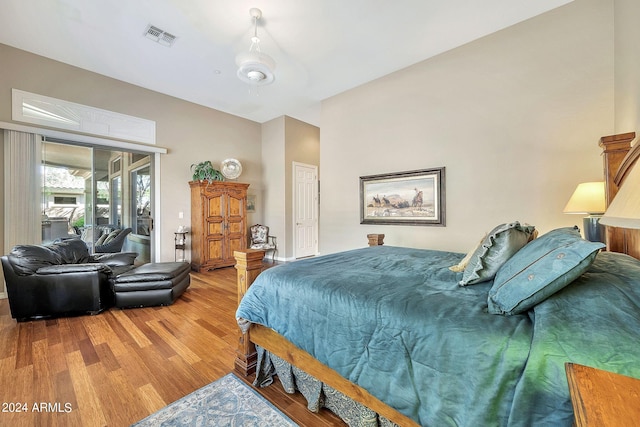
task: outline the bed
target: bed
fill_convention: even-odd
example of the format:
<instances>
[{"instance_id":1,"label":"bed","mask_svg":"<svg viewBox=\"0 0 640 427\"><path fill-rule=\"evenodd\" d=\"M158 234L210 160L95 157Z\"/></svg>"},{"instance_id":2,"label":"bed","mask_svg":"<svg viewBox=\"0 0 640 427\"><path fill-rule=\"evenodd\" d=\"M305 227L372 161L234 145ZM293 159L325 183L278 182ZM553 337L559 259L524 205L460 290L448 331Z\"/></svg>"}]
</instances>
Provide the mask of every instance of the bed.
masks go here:
<instances>
[{"instance_id":1,"label":"bed","mask_svg":"<svg viewBox=\"0 0 640 427\"><path fill-rule=\"evenodd\" d=\"M640 336L640 261L624 253L602 250L602 245L582 240L574 227L561 228L536 237L534 228L516 222L497 225L459 271L450 269L463 261L465 254L379 245L290 263L261 272L262 251L237 251L240 336L235 370L246 376L257 369L258 382L266 382L273 373L286 377L293 372L293 386L309 375L316 391L312 399L330 401L334 393L358 402L376 415L365 415L371 425L501 425L510 426L545 425L573 425L573 413L563 365L568 362L596 367L640 378L640 354L636 351ZM610 201L625 177L619 166L632 168L636 149L629 151L631 136L626 134L626 151L621 136L602 138ZM635 255L636 231L610 229L609 245ZM497 261L495 269L488 260Z\"/></svg>"}]
</instances>

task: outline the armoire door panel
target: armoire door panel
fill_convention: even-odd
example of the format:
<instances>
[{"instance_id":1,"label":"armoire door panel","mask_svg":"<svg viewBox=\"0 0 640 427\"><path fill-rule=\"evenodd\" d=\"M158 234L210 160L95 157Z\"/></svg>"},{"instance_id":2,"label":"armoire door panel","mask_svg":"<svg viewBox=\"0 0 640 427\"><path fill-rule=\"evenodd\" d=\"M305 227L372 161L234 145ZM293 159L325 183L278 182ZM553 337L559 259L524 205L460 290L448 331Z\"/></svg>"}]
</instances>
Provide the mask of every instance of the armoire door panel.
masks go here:
<instances>
[{"instance_id":1,"label":"armoire door panel","mask_svg":"<svg viewBox=\"0 0 640 427\"><path fill-rule=\"evenodd\" d=\"M244 221L230 221L229 220L227 229L229 234L244 234L245 224L244 226Z\"/></svg>"},{"instance_id":2,"label":"armoire door panel","mask_svg":"<svg viewBox=\"0 0 640 427\"><path fill-rule=\"evenodd\" d=\"M212 239L207 241L207 258L210 260L214 260L218 259L223 258L224 254L224 248L222 239Z\"/></svg>"},{"instance_id":3,"label":"armoire door panel","mask_svg":"<svg viewBox=\"0 0 640 427\"><path fill-rule=\"evenodd\" d=\"M206 218L219 218L223 216L223 195L221 194L219 195L211 196L207 198L207 207Z\"/></svg>"},{"instance_id":4,"label":"armoire door panel","mask_svg":"<svg viewBox=\"0 0 640 427\"><path fill-rule=\"evenodd\" d=\"M239 217L244 216L245 204L245 197L239 197L235 195L229 195L228 202L228 217Z\"/></svg>"},{"instance_id":5,"label":"armoire door panel","mask_svg":"<svg viewBox=\"0 0 640 427\"><path fill-rule=\"evenodd\" d=\"M218 221L208 221L207 224L208 231L208 235L217 235L222 236L224 233L224 223L220 220Z\"/></svg>"},{"instance_id":6,"label":"armoire door panel","mask_svg":"<svg viewBox=\"0 0 640 427\"><path fill-rule=\"evenodd\" d=\"M239 250L245 249L246 248L246 244L245 240L243 236L239 236L237 237L231 237L227 240L229 241L230 256L233 257L233 252Z\"/></svg>"}]
</instances>

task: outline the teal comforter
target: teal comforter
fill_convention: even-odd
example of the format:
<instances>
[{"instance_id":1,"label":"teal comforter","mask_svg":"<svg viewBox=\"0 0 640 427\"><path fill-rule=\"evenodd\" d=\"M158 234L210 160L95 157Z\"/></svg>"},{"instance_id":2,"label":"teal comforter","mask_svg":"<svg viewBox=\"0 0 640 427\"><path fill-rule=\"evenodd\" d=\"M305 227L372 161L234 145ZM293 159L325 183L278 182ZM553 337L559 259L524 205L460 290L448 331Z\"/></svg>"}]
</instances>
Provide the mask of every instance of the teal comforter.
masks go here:
<instances>
[{"instance_id":1,"label":"teal comforter","mask_svg":"<svg viewBox=\"0 0 640 427\"><path fill-rule=\"evenodd\" d=\"M323 363L422 425L437 426L492 426L571 425L573 417L564 370L567 361L599 367L640 378L640 262L620 254L600 253L588 273L526 314L506 317L487 313L487 294L492 282L463 287L457 286L461 273L451 272L448 267L457 263L464 255L446 252L379 246L308 259L271 268L261 274L244 297L237 311L237 317L270 327Z\"/></svg>"}]
</instances>

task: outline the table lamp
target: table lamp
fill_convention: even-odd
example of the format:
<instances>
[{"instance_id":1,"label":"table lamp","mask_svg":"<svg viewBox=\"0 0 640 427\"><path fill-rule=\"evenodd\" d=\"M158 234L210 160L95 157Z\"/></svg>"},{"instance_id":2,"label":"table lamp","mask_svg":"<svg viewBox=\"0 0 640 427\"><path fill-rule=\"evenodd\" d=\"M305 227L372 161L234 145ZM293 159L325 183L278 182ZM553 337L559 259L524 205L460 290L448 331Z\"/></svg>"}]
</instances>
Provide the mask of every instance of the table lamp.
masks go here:
<instances>
[{"instance_id":1,"label":"table lamp","mask_svg":"<svg viewBox=\"0 0 640 427\"><path fill-rule=\"evenodd\" d=\"M605 187L604 180L600 182L588 182L579 184L562 212L569 214L586 214L583 220L583 230L585 239L590 241L599 242L604 242L605 235L599 222L602 215L605 211Z\"/></svg>"},{"instance_id":2,"label":"table lamp","mask_svg":"<svg viewBox=\"0 0 640 427\"><path fill-rule=\"evenodd\" d=\"M622 185L602 217L601 224L609 226L636 229L640 229L640 197L636 191L640 186L640 168L636 164L624 180L624 185Z\"/></svg>"}]
</instances>

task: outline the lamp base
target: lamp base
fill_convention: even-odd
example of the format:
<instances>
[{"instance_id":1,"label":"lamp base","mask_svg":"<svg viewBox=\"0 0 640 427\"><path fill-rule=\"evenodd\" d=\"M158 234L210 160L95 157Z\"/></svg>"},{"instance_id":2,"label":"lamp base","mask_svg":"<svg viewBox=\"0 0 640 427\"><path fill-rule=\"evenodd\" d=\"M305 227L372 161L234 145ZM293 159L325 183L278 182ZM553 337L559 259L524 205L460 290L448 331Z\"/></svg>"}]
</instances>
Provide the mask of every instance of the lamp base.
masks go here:
<instances>
[{"instance_id":1,"label":"lamp base","mask_svg":"<svg viewBox=\"0 0 640 427\"><path fill-rule=\"evenodd\" d=\"M583 227L585 239L589 241L596 242L600 242L605 243L605 235L604 226L600 225L599 222L602 215L591 215L583 218Z\"/></svg>"}]
</instances>

